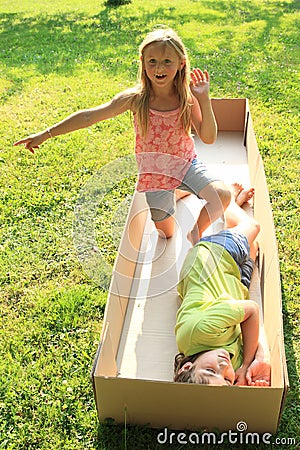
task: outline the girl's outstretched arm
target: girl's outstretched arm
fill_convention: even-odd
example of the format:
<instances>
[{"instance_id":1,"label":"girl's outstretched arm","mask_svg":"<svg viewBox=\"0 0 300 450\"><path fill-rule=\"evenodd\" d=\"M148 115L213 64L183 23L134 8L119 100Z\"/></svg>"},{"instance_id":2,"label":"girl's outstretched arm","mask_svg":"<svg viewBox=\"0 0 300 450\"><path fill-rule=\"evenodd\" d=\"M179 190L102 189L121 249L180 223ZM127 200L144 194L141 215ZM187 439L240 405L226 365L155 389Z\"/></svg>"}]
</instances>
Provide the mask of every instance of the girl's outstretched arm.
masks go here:
<instances>
[{"instance_id":1,"label":"girl's outstretched arm","mask_svg":"<svg viewBox=\"0 0 300 450\"><path fill-rule=\"evenodd\" d=\"M207 71L203 71L199 69L194 69L191 74L191 81L190 85L192 93L194 97L194 103L192 107L192 123L198 135L204 143L211 144L215 142L217 135L217 126L209 95L210 81L209 75Z\"/></svg>"},{"instance_id":2,"label":"girl's outstretched arm","mask_svg":"<svg viewBox=\"0 0 300 450\"><path fill-rule=\"evenodd\" d=\"M132 108L132 103L134 99L134 94L130 94L126 91L119 94L110 101L94 108L79 111L72 114L65 119L51 127L39 133L31 135L14 143L15 146L24 144L27 149L33 153L35 148L39 148L40 145L49 138L68 133L79 129L88 127L96 123L116 116Z\"/></svg>"}]
</instances>

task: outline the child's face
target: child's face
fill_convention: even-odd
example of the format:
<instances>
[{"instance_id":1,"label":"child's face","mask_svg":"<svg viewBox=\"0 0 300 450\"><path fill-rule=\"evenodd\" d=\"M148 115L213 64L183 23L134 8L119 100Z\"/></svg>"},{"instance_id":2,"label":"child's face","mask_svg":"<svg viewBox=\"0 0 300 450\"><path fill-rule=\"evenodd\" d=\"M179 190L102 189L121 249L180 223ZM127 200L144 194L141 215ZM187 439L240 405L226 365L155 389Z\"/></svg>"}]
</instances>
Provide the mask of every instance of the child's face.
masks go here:
<instances>
[{"instance_id":1,"label":"child's face","mask_svg":"<svg viewBox=\"0 0 300 450\"><path fill-rule=\"evenodd\" d=\"M197 359L193 364L196 376L198 374L207 378L211 381L209 384L220 385L233 385L235 380L235 373L230 360L230 356L228 352L224 349L219 349L215 350L208 351L200 355Z\"/></svg>"},{"instance_id":2,"label":"child's face","mask_svg":"<svg viewBox=\"0 0 300 450\"><path fill-rule=\"evenodd\" d=\"M164 43L157 42L147 46L144 51L143 60L144 68L148 77L155 86L165 86L172 83L178 71L182 69L185 63L178 56L175 50L171 48Z\"/></svg>"}]
</instances>

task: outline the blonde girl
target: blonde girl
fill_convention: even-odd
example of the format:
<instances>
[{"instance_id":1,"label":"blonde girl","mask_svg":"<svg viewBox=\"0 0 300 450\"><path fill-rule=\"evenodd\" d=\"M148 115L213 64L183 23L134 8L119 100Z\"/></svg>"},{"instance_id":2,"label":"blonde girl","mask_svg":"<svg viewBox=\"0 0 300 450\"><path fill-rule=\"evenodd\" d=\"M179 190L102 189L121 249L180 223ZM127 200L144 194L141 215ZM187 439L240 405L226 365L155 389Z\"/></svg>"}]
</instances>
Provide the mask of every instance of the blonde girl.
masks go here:
<instances>
[{"instance_id":1,"label":"blonde girl","mask_svg":"<svg viewBox=\"0 0 300 450\"><path fill-rule=\"evenodd\" d=\"M114 117L128 110L133 113L136 136L135 150L139 173L137 186L137 190L145 193L151 212L151 216L160 235L168 238L173 235L175 227L174 217L176 200L190 193L206 200L206 205L202 209L195 225L189 236L192 243L196 243L206 228L223 213L230 201L230 192L224 183L208 173L204 165L197 161L191 131L192 127L203 142L209 144L215 141L217 134L217 127L209 95L209 73L196 68L190 73L189 62L185 47L176 33L170 29L157 29L147 35L140 48L139 84L134 88L120 93L108 102L97 107L78 111L46 130L17 141L14 145L24 144L32 153L47 139L93 125L98 122Z\"/></svg>"}]
</instances>

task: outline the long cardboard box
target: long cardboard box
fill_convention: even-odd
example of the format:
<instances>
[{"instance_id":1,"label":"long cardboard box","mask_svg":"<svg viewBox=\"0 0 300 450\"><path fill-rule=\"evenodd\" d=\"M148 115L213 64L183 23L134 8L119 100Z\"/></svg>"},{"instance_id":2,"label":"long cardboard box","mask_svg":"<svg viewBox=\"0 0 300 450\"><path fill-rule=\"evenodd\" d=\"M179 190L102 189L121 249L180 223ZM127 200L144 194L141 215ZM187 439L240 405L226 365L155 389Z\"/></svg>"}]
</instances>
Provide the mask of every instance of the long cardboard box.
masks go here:
<instances>
[{"instance_id":1,"label":"long cardboard box","mask_svg":"<svg viewBox=\"0 0 300 450\"><path fill-rule=\"evenodd\" d=\"M227 183L240 182L245 186L253 186L256 192L252 212L261 225L259 237L260 251L250 290L250 298L257 301L260 306L271 354L272 379L270 388L251 387L198 385L177 383L172 382L174 356L177 352L174 332L175 318L179 303L176 286L181 266L190 245L186 236L202 206L201 201L192 195L178 202L176 216L177 229L175 236L166 241L158 237L150 218L144 195L136 192L133 197L113 271L107 302L101 337L92 372L92 378L99 421L111 417L118 423L136 424L178 430L236 430L239 423L244 423L248 432L275 433L278 427L288 387L288 378L285 358L282 316L281 290L277 247L273 219L262 159L258 149L247 99L213 99L213 106L219 130L216 144L208 146L196 139L196 146L200 159ZM219 220L206 232L215 231L223 225Z\"/></svg>"}]
</instances>

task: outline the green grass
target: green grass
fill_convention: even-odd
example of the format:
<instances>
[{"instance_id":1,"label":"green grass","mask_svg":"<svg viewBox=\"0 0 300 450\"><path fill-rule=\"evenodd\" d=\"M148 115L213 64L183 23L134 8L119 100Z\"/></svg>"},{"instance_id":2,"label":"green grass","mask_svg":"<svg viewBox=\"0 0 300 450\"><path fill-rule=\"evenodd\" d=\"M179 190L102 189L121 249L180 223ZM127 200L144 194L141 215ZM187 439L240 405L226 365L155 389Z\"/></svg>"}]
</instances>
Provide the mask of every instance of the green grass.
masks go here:
<instances>
[{"instance_id":1,"label":"green grass","mask_svg":"<svg viewBox=\"0 0 300 450\"><path fill-rule=\"evenodd\" d=\"M117 92L136 83L138 46L143 36L158 23L175 27L187 45L192 65L207 68L211 75L211 94L215 97L249 97L259 149L264 161L278 241L282 285L285 344L291 388L278 433L279 438L297 438L299 431L298 373L299 369L299 115L299 3L295 0L153 0L148 2L137 0L118 8L106 8L103 1L55 0L27 0L12 2L0 0L1 39L0 66L1 129L0 138L0 288L1 292L0 339L0 448L56 450L61 449L124 449L149 449L161 448L156 439L157 431L132 427L125 429L110 423L98 425L89 374L99 339L106 298L106 288L120 237L112 234L111 222L119 219L119 205L126 202L133 189L134 176L104 190L96 217L97 243L108 272L100 283L95 282L78 258L73 235L74 210L83 187L112 160L133 154L132 118L127 114L85 130L48 141L33 155L11 145L15 140L49 126L77 109L93 106L108 100ZM278 448L296 448L282 443ZM189 448L174 445L169 448Z\"/></svg>"}]
</instances>

